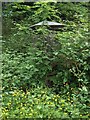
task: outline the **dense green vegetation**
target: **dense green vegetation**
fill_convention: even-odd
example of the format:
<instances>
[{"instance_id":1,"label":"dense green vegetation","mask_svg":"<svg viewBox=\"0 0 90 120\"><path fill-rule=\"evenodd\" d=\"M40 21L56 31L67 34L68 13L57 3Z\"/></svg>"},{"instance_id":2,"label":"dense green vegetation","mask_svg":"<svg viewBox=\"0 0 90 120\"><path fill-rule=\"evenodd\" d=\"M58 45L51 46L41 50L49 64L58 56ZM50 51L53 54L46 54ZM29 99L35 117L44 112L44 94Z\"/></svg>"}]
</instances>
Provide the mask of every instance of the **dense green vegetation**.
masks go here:
<instances>
[{"instance_id":1,"label":"dense green vegetation","mask_svg":"<svg viewBox=\"0 0 90 120\"><path fill-rule=\"evenodd\" d=\"M2 119L13 118L73 118L90 118L90 113L89 111L90 107L90 100L89 98L90 90L89 86L90 82L90 46L88 24L89 26L88 16L89 12L88 11L88 7L89 7L88 3L70 3L48 2L31 2L17 3L3 3L3 14L2 12L3 20L3 43L2 41L3 46L2 57L3 57L2 62L3 63L2 68L2 94L3 98L2 111ZM49 30L46 26L42 26L35 29L31 29L30 26L39 22L44 20L60 22L66 25L58 31Z\"/></svg>"}]
</instances>

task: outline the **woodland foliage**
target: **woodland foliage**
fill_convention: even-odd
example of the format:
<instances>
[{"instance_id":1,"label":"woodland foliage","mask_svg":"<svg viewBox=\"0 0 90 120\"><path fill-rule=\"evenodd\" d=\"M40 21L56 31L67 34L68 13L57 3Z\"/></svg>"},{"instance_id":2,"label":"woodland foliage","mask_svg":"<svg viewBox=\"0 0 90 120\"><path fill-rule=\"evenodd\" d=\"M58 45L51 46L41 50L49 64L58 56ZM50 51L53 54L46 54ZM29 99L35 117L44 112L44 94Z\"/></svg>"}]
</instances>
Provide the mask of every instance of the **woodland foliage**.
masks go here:
<instances>
[{"instance_id":1,"label":"woodland foliage","mask_svg":"<svg viewBox=\"0 0 90 120\"><path fill-rule=\"evenodd\" d=\"M2 12L3 20L3 40L2 42L3 46L3 50L2 57L3 55L2 64L3 62L2 71L2 76L3 106L2 111L3 109L2 115L3 119L14 117L12 118L74 118L86 118L90 117L89 111L90 105L89 93L90 89L89 87L90 77L90 55L89 32L88 27L89 23L88 16L89 12L88 11L88 3L71 3L73 2L68 3L50 2L25 2L19 3L3 3L3 14ZM30 28L30 26L44 20L53 21L59 22L65 24L65 27L60 29L59 31L53 31L46 28L48 27L42 26L34 30Z\"/></svg>"}]
</instances>

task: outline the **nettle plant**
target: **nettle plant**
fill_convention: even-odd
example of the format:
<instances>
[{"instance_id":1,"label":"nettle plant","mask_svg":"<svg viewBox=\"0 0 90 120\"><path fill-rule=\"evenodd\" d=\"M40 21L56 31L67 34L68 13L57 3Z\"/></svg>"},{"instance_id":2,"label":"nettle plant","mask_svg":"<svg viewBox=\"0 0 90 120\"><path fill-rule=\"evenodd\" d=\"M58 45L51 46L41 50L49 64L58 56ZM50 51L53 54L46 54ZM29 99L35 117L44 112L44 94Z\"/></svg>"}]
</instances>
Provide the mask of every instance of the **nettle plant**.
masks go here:
<instances>
[{"instance_id":1,"label":"nettle plant","mask_svg":"<svg viewBox=\"0 0 90 120\"><path fill-rule=\"evenodd\" d=\"M88 78L89 65L87 65L87 60L89 56L89 49L88 38L86 39L84 34L75 32L76 33L68 31L63 33L60 31L57 32L46 29L46 27L41 27L37 29L32 31L24 30L19 30L18 33L11 37L15 43L16 51L17 52L13 52L13 49L9 50L7 50L7 52L3 54L3 71L4 87L8 85L8 88L13 87L17 87L24 89L29 89L32 85L33 83L34 87L36 83L45 82L45 84L49 86L50 87L56 87L58 89L55 91L60 91L64 89L64 92L69 91L71 87L80 87L79 91L80 90L87 85L89 76ZM16 43L15 41L18 39L19 36L23 44L18 44L18 40ZM23 43L24 38L27 39L27 43L25 44L24 45L25 41ZM30 33L29 37L27 37L28 35ZM85 39L87 40L85 42L84 39ZM20 48L24 47L23 48L23 49ZM78 34L78 38L77 35L77 34ZM27 32L27 36L26 35Z\"/></svg>"}]
</instances>

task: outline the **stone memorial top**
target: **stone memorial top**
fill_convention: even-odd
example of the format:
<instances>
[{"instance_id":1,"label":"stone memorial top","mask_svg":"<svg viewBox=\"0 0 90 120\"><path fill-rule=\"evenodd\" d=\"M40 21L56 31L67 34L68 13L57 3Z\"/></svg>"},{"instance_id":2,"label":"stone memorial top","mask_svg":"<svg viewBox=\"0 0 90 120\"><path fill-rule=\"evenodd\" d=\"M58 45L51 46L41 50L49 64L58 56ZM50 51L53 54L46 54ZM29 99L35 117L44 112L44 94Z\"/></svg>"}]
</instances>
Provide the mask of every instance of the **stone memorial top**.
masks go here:
<instances>
[{"instance_id":1,"label":"stone memorial top","mask_svg":"<svg viewBox=\"0 0 90 120\"><path fill-rule=\"evenodd\" d=\"M50 29L55 30L56 30L65 26L66 25L56 22L47 21L44 21L40 22L29 27L34 28L38 26L48 26Z\"/></svg>"}]
</instances>

